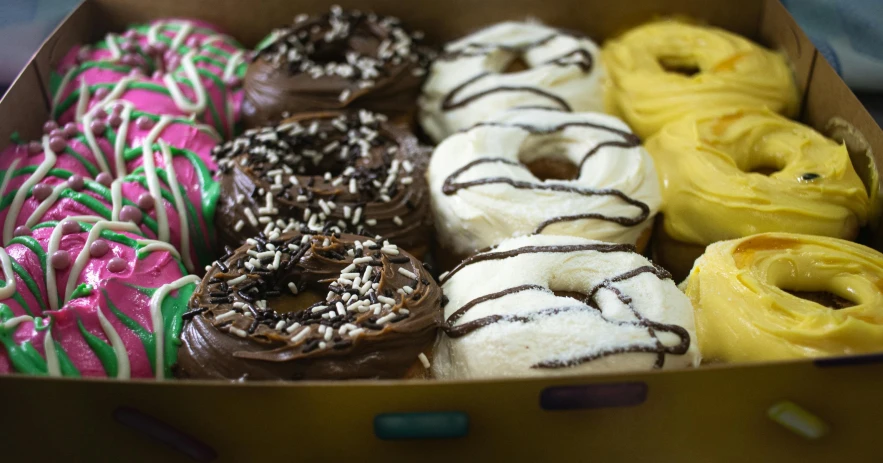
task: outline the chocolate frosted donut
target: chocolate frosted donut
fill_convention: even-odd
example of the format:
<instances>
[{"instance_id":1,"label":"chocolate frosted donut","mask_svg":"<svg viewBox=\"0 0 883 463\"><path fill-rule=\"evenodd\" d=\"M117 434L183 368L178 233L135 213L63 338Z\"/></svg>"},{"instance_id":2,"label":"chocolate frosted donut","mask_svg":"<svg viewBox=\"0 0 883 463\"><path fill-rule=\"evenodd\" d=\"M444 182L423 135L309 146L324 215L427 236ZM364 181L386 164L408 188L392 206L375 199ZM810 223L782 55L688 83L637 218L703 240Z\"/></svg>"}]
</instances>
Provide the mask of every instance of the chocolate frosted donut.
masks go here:
<instances>
[{"instance_id":1,"label":"chocolate frosted donut","mask_svg":"<svg viewBox=\"0 0 883 463\"><path fill-rule=\"evenodd\" d=\"M209 270L191 301L191 311L184 315L186 322L178 359L177 375L184 378L315 379L401 378L435 339L440 313L441 290L419 261L388 242L379 243L353 235L311 235L305 230L263 238L250 239L249 243L223 257Z\"/></svg>"},{"instance_id":2,"label":"chocolate frosted donut","mask_svg":"<svg viewBox=\"0 0 883 463\"><path fill-rule=\"evenodd\" d=\"M278 126L250 130L241 137L216 148L215 153L219 158L221 193L216 221L222 242L235 248L262 230L268 236L275 227L287 231L305 226L313 231L351 232L371 236L379 234L420 256L428 243L431 227L428 192L424 176L425 157L413 135L385 122L385 117L363 110L358 113L333 112L305 114L288 119Z\"/></svg>"},{"instance_id":3,"label":"chocolate frosted donut","mask_svg":"<svg viewBox=\"0 0 883 463\"><path fill-rule=\"evenodd\" d=\"M246 127L254 127L274 123L293 113L348 108L363 108L397 117L410 115L433 52L422 43L423 33L407 31L397 18L353 11L345 11L333 6L330 13L319 16L299 15L291 26L276 30L258 45L258 54L248 70L245 80L245 98L243 109Z\"/></svg>"}]
</instances>

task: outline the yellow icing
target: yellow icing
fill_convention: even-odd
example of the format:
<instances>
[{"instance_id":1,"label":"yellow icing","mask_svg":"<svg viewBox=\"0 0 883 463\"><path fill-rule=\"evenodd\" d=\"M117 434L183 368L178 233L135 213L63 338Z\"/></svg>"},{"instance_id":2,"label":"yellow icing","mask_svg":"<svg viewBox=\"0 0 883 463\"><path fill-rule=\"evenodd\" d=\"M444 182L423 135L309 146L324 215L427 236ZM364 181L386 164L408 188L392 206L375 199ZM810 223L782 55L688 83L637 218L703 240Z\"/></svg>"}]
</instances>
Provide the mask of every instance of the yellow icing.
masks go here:
<instances>
[{"instance_id":1,"label":"yellow icing","mask_svg":"<svg viewBox=\"0 0 883 463\"><path fill-rule=\"evenodd\" d=\"M662 21L643 25L605 43L602 54L608 73L605 101L607 111L624 119L640 137L647 138L668 123L684 115L731 106L765 107L788 116L796 115L799 107L798 94L791 71L783 55L766 49L746 39L722 29L673 21ZM668 72L665 67L694 68L699 72L691 76L676 72Z\"/></svg>"},{"instance_id":2,"label":"yellow icing","mask_svg":"<svg viewBox=\"0 0 883 463\"><path fill-rule=\"evenodd\" d=\"M645 146L652 156L659 175L663 198L664 229L667 234L676 240L699 245L761 233L783 231L852 239L868 220L869 208L868 194L852 165L846 148L803 125L764 109L728 109L713 115L689 116L668 125L648 140ZM755 171L776 171L768 175Z\"/></svg>"},{"instance_id":3,"label":"yellow icing","mask_svg":"<svg viewBox=\"0 0 883 463\"><path fill-rule=\"evenodd\" d=\"M697 262L683 286L694 307L700 351L707 360L730 362L772 360L853 354L883 351L883 254L859 244L834 238L784 233L769 233L712 244ZM835 310L791 294L787 291L827 292L848 300L856 305Z\"/></svg>"}]
</instances>

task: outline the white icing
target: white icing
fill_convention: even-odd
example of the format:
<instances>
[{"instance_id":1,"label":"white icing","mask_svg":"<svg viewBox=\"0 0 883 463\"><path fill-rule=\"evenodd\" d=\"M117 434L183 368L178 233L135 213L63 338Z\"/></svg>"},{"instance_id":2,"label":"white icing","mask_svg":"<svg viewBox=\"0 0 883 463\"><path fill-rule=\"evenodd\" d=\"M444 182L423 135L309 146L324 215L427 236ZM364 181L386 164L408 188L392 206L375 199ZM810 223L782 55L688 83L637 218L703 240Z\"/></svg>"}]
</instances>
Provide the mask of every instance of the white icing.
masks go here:
<instances>
[{"instance_id":1,"label":"white icing","mask_svg":"<svg viewBox=\"0 0 883 463\"><path fill-rule=\"evenodd\" d=\"M56 275L56 271L52 265L47 265L45 274L47 293L51 310L57 310L60 306L58 298L58 293ZM47 245L47 256L52 256L55 252L59 250L61 239L63 235L62 230L62 223L60 222L54 227ZM74 216L67 219L71 221L93 223L102 220L95 216ZM76 274L72 271L68 279L73 278L75 282L78 277L79 271ZM88 250L89 246L92 242L88 242L84 249Z\"/></svg>"},{"instance_id":2,"label":"white icing","mask_svg":"<svg viewBox=\"0 0 883 463\"><path fill-rule=\"evenodd\" d=\"M117 370L117 379L129 379L131 376L131 368L126 348L119 334L102 312L101 307L97 306L95 309L99 319L100 324L113 349L117 362L118 372Z\"/></svg>"},{"instance_id":3,"label":"white icing","mask_svg":"<svg viewBox=\"0 0 883 463\"><path fill-rule=\"evenodd\" d=\"M122 183L122 178L116 178L112 183L110 187L111 191L112 206L112 210L111 221L119 221L120 212L123 206Z\"/></svg>"},{"instance_id":4,"label":"white icing","mask_svg":"<svg viewBox=\"0 0 883 463\"><path fill-rule=\"evenodd\" d=\"M456 102L489 89L503 87L529 87L553 94L562 99L576 112L603 111L603 84L605 73L598 47L590 39L571 36L538 23L516 22L504 22L484 29L445 46L445 53L455 53L467 50L478 52L478 56L462 56L452 60L438 59L433 64L419 100L421 124L427 133L438 142L454 132L488 119L499 111L518 106L538 105L560 109L560 104L547 97L526 91L508 91L486 95L460 108L447 111L442 110L442 102L454 90L483 73L491 74L468 85L456 94ZM577 65L556 65L547 63L579 49L591 55L591 69L586 73ZM524 48L551 37L555 37L523 52L522 59L530 68L519 72L501 73L517 55L506 48Z\"/></svg>"},{"instance_id":5,"label":"white icing","mask_svg":"<svg viewBox=\"0 0 883 463\"><path fill-rule=\"evenodd\" d=\"M626 371L652 368L657 359L656 353L619 353L562 368L530 368L542 362L555 361L571 363L580 358L603 351L636 345L653 347L656 343L646 328L635 324L637 317L610 289L600 289L594 299L599 310L573 298L555 295L552 291L570 291L588 294L593 288L614 277L653 264L637 253L581 250L565 253L525 253L505 259L479 262L464 267L443 284L443 292L450 300L443 310L445 320L467 303L483 296L524 285L539 285L546 289L532 289L479 303L452 324L456 326L494 315L528 317L529 321L498 321L458 338L451 338L443 334L440 338L431 368L437 379L453 379L578 374L602 371ZM690 347L684 355L666 354L663 369L697 366L700 360L691 304L671 280L662 280L649 272L609 284L629 297L636 312L649 321L682 326L691 336ZM588 245L605 243L574 237L535 235L507 240L491 252L500 252L534 246ZM677 335L657 330L658 337L665 346L676 346L680 340ZM552 308L570 308L556 313L536 314Z\"/></svg>"},{"instance_id":6,"label":"white icing","mask_svg":"<svg viewBox=\"0 0 883 463\"><path fill-rule=\"evenodd\" d=\"M14 317L10 319L3 323L4 329L9 330L17 327L19 324L30 321L33 321L33 317L26 315L22 315L20 316Z\"/></svg>"},{"instance_id":7,"label":"white icing","mask_svg":"<svg viewBox=\"0 0 883 463\"><path fill-rule=\"evenodd\" d=\"M46 360L48 376L57 377L61 376L60 366L51 331L52 329L52 322L46 329L46 333L44 337L44 344L43 344Z\"/></svg>"},{"instance_id":8,"label":"white icing","mask_svg":"<svg viewBox=\"0 0 883 463\"><path fill-rule=\"evenodd\" d=\"M74 66L65 74L60 83L58 87L59 90L66 88L69 83L78 70L77 66ZM54 113L57 107L61 100L64 91L58 91L53 95L52 106L52 112Z\"/></svg>"},{"instance_id":9,"label":"white icing","mask_svg":"<svg viewBox=\"0 0 883 463\"><path fill-rule=\"evenodd\" d=\"M557 217L596 213L609 217L639 218L642 210L613 195L584 196L574 193L532 189L517 189L505 183L471 186L448 196L442 190L445 180L468 163L485 158L503 158L512 162L528 162L545 157L563 157L577 166L587 154L601 143L623 141L623 136L614 132L590 127L571 126L548 135L532 134L519 127L482 126L451 136L435 148L427 174L436 226L441 244L459 254L467 254L499 243L506 238L534 233L545 221ZM589 190L614 189L649 206L650 216L641 223L630 227L599 219L582 219L551 224L542 229L543 234L569 235L612 242L634 244L651 224L653 216L659 208L661 199L657 176L652 159L641 146L629 147L603 146L584 163L577 180L540 180L524 167L495 162L476 165L455 177L457 183L497 177L502 177L537 185L558 185ZM493 123L550 129L569 123L587 123L601 125L630 133L628 126L615 117L593 113L569 113L536 109L507 110L492 119Z\"/></svg>"},{"instance_id":10,"label":"white icing","mask_svg":"<svg viewBox=\"0 0 883 463\"><path fill-rule=\"evenodd\" d=\"M14 273L9 255L3 247L0 247L0 268L2 268L5 285L0 290L0 300L4 300L13 296L16 292L16 282Z\"/></svg>"},{"instance_id":11,"label":"white icing","mask_svg":"<svg viewBox=\"0 0 883 463\"><path fill-rule=\"evenodd\" d=\"M100 235L103 230L124 231L136 234L140 232L139 228L133 223L129 222L118 222L98 220L93 226L89 233L85 243L73 264L65 287L64 298L65 302L69 300L75 288L80 275L87 262L91 258L90 249L91 245ZM60 222L56 229L61 226Z\"/></svg>"},{"instance_id":12,"label":"white icing","mask_svg":"<svg viewBox=\"0 0 883 463\"><path fill-rule=\"evenodd\" d=\"M115 140L114 151L115 162L117 171L117 177L120 178L125 176L127 172L127 167L124 156L127 140L129 123L131 123L131 115L133 108L133 104L124 104L123 109L120 114L121 124L118 129L117 136Z\"/></svg>"},{"instance_id":13,"label":"white icing","mask_svg":"<svg viewBox=\"0 0 883 463\"><path fill-rule=\"evenodd\" d=\"M119 46L116 40L116 36L112 33L108 33L105 38L105 42L110 53L110 61L116 61L120 59L122 55L122 51Z\"/></svg>"},{"instance_id":14,"label":"white icing","mask_svg":"<svg viewBox=\"0 0 883 463\"><path fill-rule=\"evenodd\" d=\"M172 74L164 74L163 80L167 87L174 102L183 112L195 114L201 113L205 110L207 98L206 94L206 90L193 61L195 54L192 50L182 57L181 62L186 77L190 82L194 91L195 101L188 100L181 90Z\"/></svg>"},{"instance_id":15,"label":"white icing","mask_svg":"<svg viewBox=\"0 0 883 463\"><path fill-rule=\"evenodd\" d=\"M8 243L13 237L16 219L19 214L28 194L34 185L44 178L47 173L55 164L57 158L56 154L50 148L48 135L44 135L42 140L44 153L44 159L31 176L20 186L16 192L7 214L3 230L3 242ZM6 179L4 179L4 191Z\"/></svg>"},{"instance_id":16,"label":"white icing","mask_svg":"<svg viewBox=\"0 0 883 463\"><path fill-rule=\"evenodd\" d=\"M77 120L82 120L87 113L88 106L90 98L90 91L85 79L81 78L80 83L78 97L76 106L75 111L75 116Z\"/></svg>"},{"instance_id":17,"label":"white icing","mask_svg":"<svg viewBox=\"0 0 883 463\"><path fill-rule=\"evenodd\" d=\"M62 191L68 187L68 182L66 181L55 186L49 196L38 205L30 216L26 219L25 224L26 227L30 228L39 223L40 223L43 216L46 212L58 199Z\"/></svg>"},{"instance_id":18,"label":"white icing","mask_svg":"<svg viewBox=\"0 0 883 463\"><path fill-rule=\"evenodd\" d=\"M172 117L163 115L144 139L142 145L142 156L144 172L150 194L155 200L155 210L158 224L157 239L165 242L169 241L170 231L170 227L166 210L163 204L161 192L161 187L156 168L153 150L153 145L159 135L166 126L170 124Z\"/></svg>"},{"instance_id":19,"label":"white icing","mask_svg":"<svg viewBox=\"0 0 883 463\"><path fill-rule=\"evenodd\" d=\"M162 312L162 304L164 299L171 291L179 289L188 284L198 284L200 279L193 275L185 276L174 282L163 285L154 293L149 302L149 308L154 331L156 351L155 360L155 368L156 379L160 380L164 379L164 369L163 365L164 349L164 340L165 336Z\"/></svg>"},{"instance_id":20,"label":"white icing","mask_svg":"<svg viewBox=\"0 0 883 463\"><path fill-rule=\"evenodd\" d=\"M178 251L171 244L152 240L139 240L137 241L141 247L138 252L139 256L143 256L151 252L169 252L175 259L180 259L181 257Z\"/></svg>"},{"instance_id":21,"label":"white icing","mask_svg":"<svg viewBox=\"0 0 883 463\"><path fill-rule=\"evenodd\" d=\"M86 112L81 113L79 112L76 113L76 121L81 122L86 114L93 116L100 110L101 110L111 102L118 99L127 89L129 84L135 81L135 76L128 76L123 77L114 85L105 98L96 103L92 108Z\"/></svg>"},{"instance_id":22,"label":"white icing","mask_svg":"<svg viewBox=\"0 0 883 463\"><path fill-rule=\"evenodd\" d=\"M91 124L94 119L94 115L91 113L87 113L82 120L83 129L82 133L86 139L89 148L97 161L102 172L112 174L106 156L96 139L94 134L91 129Z\"/></svg>"},{"instance_id":23,"label":"white icing","mask_svg":"<svg viewBox=\"0 0 883 463\"><path fill-rule=\"evenodd\" d=\"M158 142L163 155L168 182L175 202L175 206L180 220L180 247L184 265L187 270L193 272L195 268L190 255L190 248L189 225L187 213L184 201L180 192L176 173L174 168L172 154L168 144L161 140ZM161 207L161 203L158 203L156 207Z\"/></svg>"}]
</instances>

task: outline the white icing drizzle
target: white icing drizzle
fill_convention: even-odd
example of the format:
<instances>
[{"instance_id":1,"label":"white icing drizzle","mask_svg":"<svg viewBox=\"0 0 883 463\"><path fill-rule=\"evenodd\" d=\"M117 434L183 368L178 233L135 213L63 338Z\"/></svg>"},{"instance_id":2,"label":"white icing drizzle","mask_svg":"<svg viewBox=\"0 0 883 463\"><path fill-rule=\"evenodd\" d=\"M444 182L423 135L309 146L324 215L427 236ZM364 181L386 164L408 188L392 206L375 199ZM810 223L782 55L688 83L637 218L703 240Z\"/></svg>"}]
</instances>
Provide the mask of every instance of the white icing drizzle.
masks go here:
<instances>
[{"instance_id":1,"label":"white icing drizzle","mask_svg":"<svg viewBox=\"0 0 883 463\"><path fill-rule=\"evenodd\" d=\"M187 79L191 82L195 97L195 101L188 100L183 93L171 73L165 74L163 80L167 87L174 102L183 112L196 114L201 113L205 110L207 97L206 96L206 90L200 78L197 68L193 62L194 53L192 50L182 57L181 62L183 68Z\"/></svg>"},{"instance_id":2,"label":"white icing drizzle","mask_svg":"<svg viewBox=\"0 0 883 463\"><path fill-rule=\"evenodd\" d=\"M171 244L152 240L136 240L142 247L138 251L139 256L142 256L151 252L167 252L177 259L181 258L179 252Z\"/></svg>"},{"instance_id":3,"label":"white icing drizzle","mask_svg":"<svg viewBox=\"0 0 883 463\"><path fill-rule=\"evenodd\" d=\"M89 233L87 239L75 261L69 274L64 295L64 301L68 301L75 288L79 276L90 257L90 245L99 237L101 232L105 230L121 231L125 231L136 234L140 232L139 228L132 222L118 222L99 220L95 224ZM59 224L56 228L60 227L60 222Z\"/></svg>"},{"instance_id":4,"label":"white icing drizzle","mask_svg":"<svg viewBox=\"0 0 883 463\"><path fill-rule=\"evenodd\" d=\"M117 178L112 182L111 187L112 210L111 221L119 221L119 218L123 203L122 190L122 178Z\"/></svg>"},{"instance_id":5,"label":"white icing drizzle","mask_svg":"<svg viewBox=\"0 0 883 463\"><path fill-rule=\"evenodd\" d=\"M172 154L168 144L160 139L159 143L165 163L165 167L169 185L175 202L175 205L179 218L181 246L180 246L183 262L187 270L193 272L195 268L190 255L190 248L189 225L187 213L182 195L179 190L179 186L176 173L174 169Z\"/></svg>"},{"instance_id":6,"label":"white icing drizzle","mask_svg":"<svg viewBox=\"0 0 883 463\"><path fill-rule=\"evenodd\" d=\"M57 310L59 306L57 285L55 268L51 265L47 265L46 270L46 282L47 294L51 310ZM47 244L47 256L51 256L59 249L61 237L63 236L61 222L59 222L53 230L50 236L49 242ZM101 218L93 216L77 216L68 218L71 220L81 222L98 222ZM88 245L92 243L87 243L86 249L88 249Z\"/></svg>"},{"instance_id":7,"label":"white icing drizzle","mask_svg":"<svg viewBox=\"0 0 883 463\"><path fill-rule=\"evenodd\" d=\"M61 376L60 366L51 331L53 325L50 323L47 329L44 338L44 345L43 345L46 359L47 369L48 376L57 377Z\"/></svg>"},{"instance_id":8,"label":"white icing drizzle","mask_svg":"<svg viewBox=\"0 0 883 463\"><path fill-rule=\"evenodd\" d=\"M50 195L43 201L42 201L25 222L26 227L30 228L39 223L46 212L58 199L62 191L68 187L68 181L63 182L63 183L56 185Z\"/></svg>"},{"instance_id":9,"label":"white icing drizzle","mask_svg":"<svg viewBox=\"0 0 883 463\"><path fill-rule=\"evenodd\" d=\"M52 106L52 110L53 114L60 101L63 93L62 89L66 88L66 87L70 81L77 72L78 68L74 66L65 74L60 83L58 87L59 91L58 91L53 95Z\"/></svg>"},{"instance_id":10,"label":"white icing drizzle","mask_svg":"<svg viewBox=\"0 0 883 463\"><path fill-rule=\"evenodd\" d=\"M116 330L102 312L100 305L95 308L100 324L114 351L117 362L118 369L116 378L120 379L129 379L131 368L127 352L124 343Z\"/></svg>"},{"instance_id":11,"label":"white icing drizzle","mask_svg":"<svg viewBox=\"0 0 883 463\"><path fill-rule=\"evenodd\" d=\"M158 226L157 236L157 240L169 242L170 228L166 210L163 204L159 179L157 174L153 152L153 145L160 133L172 120L171 116L163 115L148 134L143 140L142 156L144 171L150 193L155 199L155 208Z\"/></svg>"},{"instance_id":12,"label":"white icing drizzle","mask_svg":"<svg viewBox=\"0 0 883 463\"><path fill-rule=\"evenodd\" d=\"M180 26L177 33L173 39L170 44L170 49L178 49L182 45L193 29L192 23L186 22L177 22Z\"/></svg>"},{"instance_id":13,"label":"white icing drizzle","mask_svg":"<svg viewBox=\"0 0 883 463\"><path fill-rule=\"evenodd\" d=\"M82 121L83 127L82 133L86 139L88 147L92 152L102 172L111 173L105 154L98 143L91 129L91 124L94 118L93 114L89 113L84 116Z\"/></svg>"},{"instance_id":14,"label":"white icing drizzle","mask_svg":"<svg viewBox=\"0 0 883 463\"><path fill-rule=\"evenodd\" d=\"M117 61L121 58L122 52L116 40L115 39L115 35L111 33L107 33L105 41L109 52L110 52L111 56L109 61Z\"/></svg>"},{"instance_id":15,"label":"white icing drizzle","mask_svg":"<svg viewBox=\"0 0 883 463\"><path fill-rule=\"evenodd\" d=\"M115 141L114 154L117 172L117 177L121 177L125 176L127 172L127 168L124 157L127 139L128 129L130 123L132 108L132 104L126 104L123 109L120 115L122 122L118 129L118 133Z\"/></svg>"},{"instance_id":16,"label":"white icing drizzle","mask_svg":"<svg viewBox=\"0 0 883 463\"><path fill-rule=\"evenodd\" d=\"M10 258L4 247L0 247L0 268L2 268L5 285L4 287L0 288L0 300L4 300L13 296L16 292L16 282Z\"/></svg>"},{"instance_id":17,"label":"white icing drizzle","mask_svg":"<svg viewBox=\"0 0 883 463\"><path fill-rule=\"evenodd\" d=\"M232 54L228 60L225 67L223 74L223 79L226 80L231 77L242 60L244 56L244 50L239 50Z\"/></svg>"},{"instance_id":18,"label":"white icing drizzle","mask_svg":"<svg viewBox=\"0 0 883 463\"><path fill-rule=\"evenodd\" d=\"M22 315L20 316L14 317L8 320L3 324L3 328L7 330L14 328L16 328L19 324L30 321L33 321L33 317L26 315Z\"/></svg>"},{"instance_id":19,"label":"white icing drizzle","mask_svg":"<svg viewBox=\"0 0 883 463\"><path fill-rule=\"evenodd\" d=\"M87 111L90 97L90 93L89 88L85 80L81 78L80 82L78 98L76 106L75 113L77 120L81 119L83 115L87 114Z\"/></svg>"},{"instance_id":20,"label":"white icing drizzle","mask_svg":"<svg viewBox=\"0 0 883 463\"><path fill-rule=\"evenodd\" d=\"M192 274L181 278L171 283L163 285L154 293L149 302L149 307L154 331L156 351L155 360L155 367L156 379L160 380L164 379L163 357L164 357L164 336L165 338L162 310L162 303L165 298L171 291L179 289L188 284L198 284L201 280Z\"/></svg>"},{"instance_id":21,"label":"white icing drizzle","mask_svg":"<svg viewBox=\"0 0 883 463\"><path fill-rule=\"evenodd\" d=\"M44 159L32 175L19 187L9 208L8 214L5 221L3 231L3 242L8 243L13 237L15 221L19 214L28 194L32 187L45 177L48 172L55 164L57 157L55 153L51 150L49 143L49 137L44 134L43 139Z\"/></svg>"},{"instance_id":22,"label":"white icing drizzle","mask_svg":"<svg viewBox=\"0 0 883 463\"><path fill-rule=\"evenodd\" d=\"M9 167L4 173L3 179L0 183L0 197L2 197L11 179L16 168L20 162L22 158L20 157L13 160Z\"/></svg>"},{"instance_id":23,"label":"white icing drizzle","mask_svg":"<svg viewBox=\"0 0 883 463\"><path fill-rule=\"evenodd\" d=\"M118 99L125 91L128 87L129 84L135 81L135 77L131 76L123 76L111 90L106 97L92 107L87 113L94 116L97 111L103 108L110 102ZM81 122L86 114L82 113L76 113L76 121Z\"/></svg>"}]
</instances>

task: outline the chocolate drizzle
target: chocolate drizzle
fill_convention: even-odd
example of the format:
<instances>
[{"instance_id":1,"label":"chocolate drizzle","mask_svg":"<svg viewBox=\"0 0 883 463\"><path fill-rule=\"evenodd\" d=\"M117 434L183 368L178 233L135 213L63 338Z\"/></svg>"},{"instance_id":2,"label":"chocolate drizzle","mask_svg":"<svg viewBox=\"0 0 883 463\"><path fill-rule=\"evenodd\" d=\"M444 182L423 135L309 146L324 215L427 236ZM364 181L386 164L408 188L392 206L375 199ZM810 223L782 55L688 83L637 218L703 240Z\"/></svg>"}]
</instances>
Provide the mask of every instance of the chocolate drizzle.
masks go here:
<instances>
[{"instance_id":1,"label":"chocolate drizzle","mask_svg":"<svg viewBox=\"0 0 883 463\"><path fill-rule=\"evenodd\" d=\"M530 368L561 368L570 367L608 356L625 353L656 353L655 368L663 368L666 354L683 355L688 351L691 341L689 332L681 326L661 323L646 319L632 304L632 299L613 284L631 279L643 274L650 274L662 280L670 279L671 275L665 270L653 264L636 268L605 280L588 291L588 299L585 305L549 308L523 315L502 315L496 314L474 320L455 326L456 321L463 317L468 311L483 303L526 291L542 291L551 293L550 289L543 286L529 284L517 286L482 296L467 302L445 320L442 327L446 335L452 338L458 338L495 323L502 322L530 323L540 317L552 316L565 311L576 311L588 310L597 311L599 316L606 322L612 324L638 326L646 329L653 341L653 345L638 343L612 349L607 349L571 359L541 361ZM494 252L472 256L442 278L441 283L448 281L453 275L464 267L479 262L509 258L529 253L543 253L550 252L559 253L584 251L607 252L633 252L627 245L588 244L584 245L550 246L530 246L503 252ZM628 322L609 320L603 315L596 297L602 288L610 291L627 307L638 321ZM679 339L679 343L670 347L663 344L657 333L667 333L675 334Z\"/></svg>"},{"instance_id":2,"label":"chocolate drizzle","mask_svg":"<svg viewBox=\"0 0 883 463\"><path fill-rule=\"evenodd\" d=\"M650 216L650 208L646 203L632 198L617 189L597 189L583 188L556 183L532 183L504 177L489 177L465 182L457 183L456 179L474 166L489 163L501 163L527 169L523 164L503 158L492 157L474 160L459 168L445 179L442 190L445 195L453 195L459 190L481 185L498 184L507 184L517 189L527 189L553 191L586 196L613 196L640 210L639 214L633 217L609 216L599 213L589 213L552 217L540 223L534 231L535 234L541 233L547 227L556 223L588 219L596 219L615 223L625 226L635 226L644 222ZM568 127L584 127L611 132L622 137L622 140L605 141L595 146L582 157L578 165L578 171L581 171L586 161L604 147L616 147L629 148L640 146L640 140L634 135L628 132L603 125L586 122L573 122L563 123L548 129L520 123L490 122L483 122L464 131L472 130L478 127L494 127L517 128L527 131L534 135L546 135L561 131Z\"/></svg>"},{"instance_id":3,"label":"chocolate drizzle","mask_svg":"<svg viewBox=\"0 0 883 463\"><path fill-rule=\"evenodd\" d=\"M572 111L571 106L561 97L545 90L536 87L526 86L499 86L488 89L457 99L463 93L471 86L488 76L496 74L492 72L483 72L468 79L450 91L443 99L441 105L442 111L450 111L459 109L487 96L499 93L524 92L534 94L552 101L561 109L568 112ZM555 33L530 43L519 46L513 46L497 43L483 43L475 42L466 44L463 49L447 52L442 55L438 60L453 61L462 58L467 58L484 56L494 51L499 50L521 55L534 48L542 46L559 37L565 36L576 37L576 36L560 30ZM589 73L593 67L593 58L590 52L583 48L577 48L547 61L542 64L563 67L573 65L578 66L583 73Z\"/></svg>"}]
</instances>

